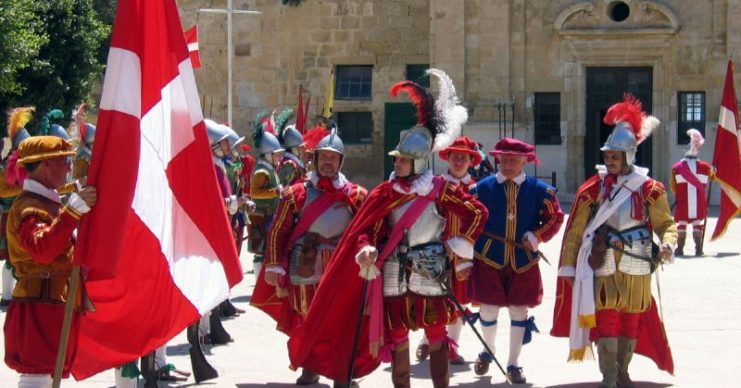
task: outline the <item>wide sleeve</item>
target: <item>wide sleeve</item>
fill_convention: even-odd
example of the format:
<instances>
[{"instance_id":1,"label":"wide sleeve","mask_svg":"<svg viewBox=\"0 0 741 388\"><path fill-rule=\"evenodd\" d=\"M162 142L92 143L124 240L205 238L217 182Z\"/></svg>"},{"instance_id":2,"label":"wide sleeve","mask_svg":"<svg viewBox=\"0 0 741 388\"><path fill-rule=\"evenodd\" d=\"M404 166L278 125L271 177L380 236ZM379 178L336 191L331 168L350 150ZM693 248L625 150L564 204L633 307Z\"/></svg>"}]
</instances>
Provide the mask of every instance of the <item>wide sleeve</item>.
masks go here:
<instances>
[{"instance_id":1,"label":"wide sleeve","mask_svg":"<svg viewBox=\"0 0 741 388\"><path fill-rule=\"evenodd\" d=\"M302 206L297 206L297 200L303 198L300 185L287 187L282 193L280 202L277 207L274 217L272 225L269 230L265 254L264 263L267 269L274 266L280 266L287 270L288 260L288 253L290 248L287 243L295 226L295 221L298 211Z\"/></svg>"},{"instance_id":2,"label":"wide sleeve","mask_svg":"<svg viewBox=\"0 0 741 388\"><path fill-rule=\"evenodd\" d=\"M663 184L655 180L651 180L644 185L644 197L647 202L650 224L654 231L659 237L662 243L667 243L673 246L676 245L678 233L675 221L673 219L667 198L666 191Z\"/></svg>"},{"instance_id":3,"label":"wide sleeve","mask_svg":"<svg viewBox=\"0 0 741 388\"><path fill-rule=\"evenodd\" d=\"M559 266L559 275L564 276L574 276L578 253L582 244L584 231L591 217L592 211L592 206L595 206L595 196L591 195L588 191L583 191L576 196L573 202L569 220L564 233L561 250Z\"/></svg>"},{"instance_id":4,"label":"wide sleeve","mask_svg":"<svg viewBox=\"0 0 741 388\"><path fill-rule=\"evenodd\" d=\"M28 208L22 211L19 226L18 235L22 248L28 252L32 258L38 262L47 264L52 262L70 247L73 232L77 226L80 214L66 206L55 219L47 213L37 208Z\"/></svg>"},{"instance_id":5,"label":"wide sleeve","mask_svg":"<svg viewBox=\"0 0 741 388\"><path fill-rule=\"evenodd\" d=\"M253 199L272 199L277 198L280 194L278 187L271 187L270 182L270 177L267 171L263 170L259 170L254 173L250 181L250 194Z\"/></svg>"},{"instance_id":6,"label":"wide sleeve","mask_svg":"<svg viewBox=\"0 0 741 388\"><path fill-rule=\"evenodd\" d=\"M538 217L540 226L535 230L533 232L540 241L546 242L553 238L558 232L564 220L564 214L560 206L555 190L549 188L545 197L540 206Z\"/></svg>"},{"instance_id":7,"label":"wide sleeve","mask_svg":"<svg viewBox=\"0 0 741 388\"><path fill-rule=\"evenodd\" d=\"M488 211L486 207L461 187L446 182L445 185L437 200L437 205L442 211L446 219L451 220L456 224L446 229L446 239L451 247L458 256L466 259L472 257L473 251L473 245L483 230L486 221L488 217Z\"/></svg>"}]
</instances>

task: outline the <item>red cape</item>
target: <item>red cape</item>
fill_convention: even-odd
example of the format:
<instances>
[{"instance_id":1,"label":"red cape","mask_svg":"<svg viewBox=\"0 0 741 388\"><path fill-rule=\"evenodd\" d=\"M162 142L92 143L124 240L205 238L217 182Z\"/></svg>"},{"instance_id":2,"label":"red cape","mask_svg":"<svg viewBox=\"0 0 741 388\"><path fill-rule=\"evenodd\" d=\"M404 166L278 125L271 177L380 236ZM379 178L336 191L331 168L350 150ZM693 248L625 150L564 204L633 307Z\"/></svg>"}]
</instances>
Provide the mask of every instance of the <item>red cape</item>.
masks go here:
<instances>
[{"instance_id":1,"label":"red cape","mask_svg":"<svg viewBox=\"0 0 741 388\"><path fill-rule=\"evenodd\" d=\"M664 370L674 375L674 365L671 351L663 324L659 316L655 301L653 299L650 309L640 315L639 319L638 336L635 352L650 358L655 362L659 369ZM556 300L554 311L553 325L550 335L557 337L569 337L569 332L572 298L572 287L562 276L557 279ZM591 190L593 195L595 188L594 184L599 184L599 175L594 175L583 184L576 193L573 206L570 214L574 214L575 208L578 204L578 200L582 195ZM594 328L590 334L591 339L596 340L596 332ZM569 218L566 228L567 232L571 226L572 217ZM597 193L599 193L599 187L596 187ZM564 245L566 236L564 233Z\"/></svg>"},{"instance_id":2,"label":"red cape","mask_svg":"<svg viewBox=\"0 0 741 388\"><path fill-rule=\"evenodd\" d=\"M334 380L345 381L347 377L358 320L364 279L359 276L359 267L355 261L355 256L360 247L358 241L359 237L368 231L370 227L387 215L391 208L398 206L398 202L403 196L392 188L392 182L386 181L371 191L365 202L348 227L330 261L304 322L294 329L288 342L289 355L292 368L302 367ZM370 374L380 365L380 359L371 355L369 347L368 316L363 315L359 344L354 368L353 379Z\"/></svg>"}]
</instances>

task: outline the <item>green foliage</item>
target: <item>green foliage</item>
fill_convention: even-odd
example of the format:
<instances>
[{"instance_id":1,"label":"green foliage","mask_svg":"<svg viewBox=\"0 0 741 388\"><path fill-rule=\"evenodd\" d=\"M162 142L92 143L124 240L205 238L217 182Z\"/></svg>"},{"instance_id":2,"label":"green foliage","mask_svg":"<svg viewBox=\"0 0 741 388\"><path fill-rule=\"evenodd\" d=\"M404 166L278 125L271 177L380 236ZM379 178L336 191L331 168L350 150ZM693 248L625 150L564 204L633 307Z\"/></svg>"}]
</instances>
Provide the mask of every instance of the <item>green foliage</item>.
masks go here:
<instances>
[{"instance_id":1,"label":"green foliage","mask_svg":"<svg viewBox=\"0 0 741 388\"><path fill-rule=\"evenodd\" d=\"M98 13L93 9L92 0L71 0L37 1L24 1L24 10L33 14L37 20L43 20L41 31L36 34L49 38L40 47L38 54L29 58L28 66L17 71L16 82L22 86L21 93L9 93L4 89L0 89L0 107L4 110L13 106L32 105L38 109L33 122L28 127L34 129L38 127L38 123L45 113L54 108L62 109L69 121L71 110L88 96L95 80L102 74L103 65L99 57L100 47L110 34L110 27L99 20Z\"/></svg>"},{"instance_id":2,"label":"green foliage","mask_svg":"<svg viewBox=\"0 0 741 388\"><path fill-rule=\"evenodd\" d=\"M33 12L33 5L36 0L1 0L0 6L0 95L17 95L24 91L24 85L18 81L17 76L19 71L29 66L31 60L37 56L42 45L47 43L48 39L38 15Z\"/></svg>"}]
</instances>

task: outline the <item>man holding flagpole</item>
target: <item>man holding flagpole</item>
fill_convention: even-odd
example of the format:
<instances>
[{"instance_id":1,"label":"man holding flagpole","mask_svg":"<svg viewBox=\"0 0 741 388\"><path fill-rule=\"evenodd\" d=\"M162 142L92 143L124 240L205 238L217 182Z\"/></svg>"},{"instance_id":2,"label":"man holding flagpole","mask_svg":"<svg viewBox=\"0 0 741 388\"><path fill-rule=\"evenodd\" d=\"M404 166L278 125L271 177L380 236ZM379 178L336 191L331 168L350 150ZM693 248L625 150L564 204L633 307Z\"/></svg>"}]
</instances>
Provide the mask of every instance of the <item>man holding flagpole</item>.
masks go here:
<instances>
[{"instance_id":1,"label":"man holding flagpole","mask_svg":"<svg viewBox=\"0 0 741 388\"><path fill-rule=\"evenodd\" d=\"M84 303L86 296L81 294L69 295L68 290L72 268L73 247L75 239L73 234L82 215L88 212L98 199L95 187L87 187L69 197L67 205L63 205L56 189L64 184L66 176L71 170L71 157L76 153L68 142L58 137L50 136L29 137L20 143L18 150L19 162L29 174L23 185L23 191L16 199L9 213L7 227L8 251L18 281L13 292L13 300L8 309L5 326L5 362L11 368L21 373L19 387L50 386L55 365L66 300L75 297L75 315L79 314L87 307ZM63 374L66 378L69 374L69 363L74 356L79 321L74 318Z\"/></svg>"}]
</instances>

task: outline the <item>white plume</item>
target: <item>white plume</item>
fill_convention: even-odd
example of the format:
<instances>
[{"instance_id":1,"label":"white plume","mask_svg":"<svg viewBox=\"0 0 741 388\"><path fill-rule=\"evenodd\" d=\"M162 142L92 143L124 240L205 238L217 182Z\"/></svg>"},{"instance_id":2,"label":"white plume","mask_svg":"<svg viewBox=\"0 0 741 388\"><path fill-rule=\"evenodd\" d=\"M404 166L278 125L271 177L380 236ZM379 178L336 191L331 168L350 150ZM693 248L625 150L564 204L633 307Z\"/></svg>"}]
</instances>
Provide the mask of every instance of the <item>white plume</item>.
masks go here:
<instances>
[{"instance_id":1,"label":"white plume","mask_svg":"<svg viewBox=\"0 0 741 388\"><path fill-rule=\"evenodd\" d=\"M435 110L441 124L435 137L432 151L437 152L451 145L457 138L461 136L463 126L469 117L466 108L461 105L456 93L455 87L451 78L443 71L439 69L431 68L426 71L427 74L436 76L439 80L439 93L435 103Z\"/></svg>"},{"instance_id":2,"label":"white plume","mask_svg":"<svg viewBox=\"0 0 741 388\"><path fill-rule=\"evenodd\" d=\"M705 140L701 132L697 129L691 128L686 132L690 139L690 149L686 153L686 155L697 156L702 145L704 144Z\"/></svg>"},{"instance_id":3,"label":"white plume","mask_svg":"<svg viewBox=\"0 0 741 388\"><path fill-rule=\"evenodd\" d=\"M641 133L640 139L636 144L640 144L648 138L652 133L660 124L660 120L654 116L647 116L642 120L641 124L640 135Z\"/></svg>"}]
</instances>

